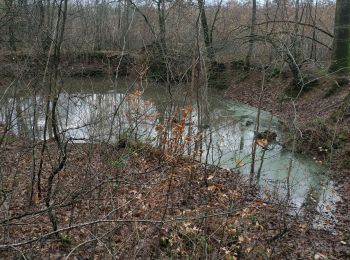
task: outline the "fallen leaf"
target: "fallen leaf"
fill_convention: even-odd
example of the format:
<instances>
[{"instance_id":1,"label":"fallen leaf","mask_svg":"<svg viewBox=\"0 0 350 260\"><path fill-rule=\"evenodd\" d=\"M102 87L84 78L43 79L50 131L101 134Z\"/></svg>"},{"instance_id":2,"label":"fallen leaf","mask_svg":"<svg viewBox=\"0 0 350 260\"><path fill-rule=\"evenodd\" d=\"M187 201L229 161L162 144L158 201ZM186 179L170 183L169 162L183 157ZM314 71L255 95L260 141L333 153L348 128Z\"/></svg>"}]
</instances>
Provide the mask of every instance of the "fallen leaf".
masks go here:
<instances>
[{"instance_id":1,"label":"fallen leaf","mask_svg":"<svg viewBox=\"0 0 350 260\"><path fill-rule=\"evenodd\" d=\"M316 253L314 256L314 258L315 260L320 259L326 259L326 256L320 253Z\"/></svg>"},{"instance_id":2,"label":"fallen leaf","mask_svg":"<svg viewBox=\"0 0 350 260\"><path fill-rule=\"evenodd\" d=\"M210 191L213 191L217 189L218 188L214 185L210 185L210 187L209 185L207 189Z\"/></svg>"},{"instance_id":3,"label":"fallen leaf","mask_svg":"<svg viewBox=\"0 0 350 260\"><path fill-rule=\"evenodd\" d=\"M264 148L268 145L268 140L266 139L257 139L256 142L256 144Z\"/></svg>"},{"instance_id":4,"label":"fallen leaf","mask_svg":"<svg viewBox=\"0 0 350 260\"><path fill-rule=\"evenodd\" d=\"M236 165L236 166L241 167L245 166L244 165L244 164L243 160L237 160L235 161Z\"/></svg>"},{"instance_id":5,"label":"fallen leaf","mask_svg":"<svg viewBox=\"0 0 350 260\"><path fill-rule=\"evenodd\" d=\"M252 249L252 247L249 247L246 249L246 253L250 253Z\"/></svg>"}]
</instances>

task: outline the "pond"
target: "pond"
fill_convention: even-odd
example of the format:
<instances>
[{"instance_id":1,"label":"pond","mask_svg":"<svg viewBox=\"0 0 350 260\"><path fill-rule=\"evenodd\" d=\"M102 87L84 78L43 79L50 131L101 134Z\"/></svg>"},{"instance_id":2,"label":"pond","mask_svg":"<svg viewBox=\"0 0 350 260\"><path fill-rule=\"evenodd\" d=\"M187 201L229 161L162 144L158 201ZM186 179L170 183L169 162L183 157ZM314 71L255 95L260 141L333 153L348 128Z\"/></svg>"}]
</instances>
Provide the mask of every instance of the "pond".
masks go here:
<instances>
[{"instance_id":1,"label":"pond","mask_svg":"<svg viewBox=\"0 0 350 260\"><path fill-rule=\"evenodd\" d=\"M173 112L178 108L191 105L192 109L191 117L185 125L192 124L191 131L203 131L203 149L202 160L223 167L231 168L244 174L249 175L252 158L251 154L258 109L224 98L223 92L209 89L205 96L201 95L199 107L198 103L199 97L198 93L192 93L193 99L189 98L188 87L167 87L144 83L137 93L130 89L131 82L122 82L115 86L108 80L69 79L64 81L63 90L59 97L58 108L59 127L62 132L76 142L98 142L105 141L116 142L120 136L128 135L146 142L155 143L158 135L155 126L172 118ZM277 134L276 140L265 151L257 145L256 164L256 170L260 167L262 153L264 152L263 162L261 170L260 186L283 198L289 186L291 196L290 200L293 207L298 210L306 203L311 201L320 214L314 224L315 228L332 228L336 222L331 213L335 208L335 204L339 199L335 191L333 182L329 180L325 174L326 168L311 158L294 154L283 148L282 144L287 132L277 118L265 111L261 111L259 123L259 133L268 130ZM12 131L19 134L41 138L45 120L45 100L43 96L35 95L30 91L20 91L14 98L12 89L8 89L1 95L0 112L0 121L11 123ZM288 173L290 173L289 185L287 181ZM292 166L289 172L289 166L292 158Z\"/></svg>"}]
</instances>

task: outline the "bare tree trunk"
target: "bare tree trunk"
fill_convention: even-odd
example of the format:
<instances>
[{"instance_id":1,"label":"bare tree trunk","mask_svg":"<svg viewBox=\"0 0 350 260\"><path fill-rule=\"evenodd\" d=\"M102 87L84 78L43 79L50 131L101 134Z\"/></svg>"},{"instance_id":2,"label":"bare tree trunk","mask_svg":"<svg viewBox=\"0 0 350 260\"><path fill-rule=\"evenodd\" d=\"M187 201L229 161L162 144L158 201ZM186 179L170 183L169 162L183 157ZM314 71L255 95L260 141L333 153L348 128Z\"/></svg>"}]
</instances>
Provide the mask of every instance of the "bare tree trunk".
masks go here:
<instances>
[{"instance_id":1,"label":"bare tree trunk","mask_svg":"<svg viewBox=\"0 0 350 260\"><path fill-rule=\"evenodd\" d=\"M252 145L252 149L251 156L252 158L249 177L249 184L251 187L254 183L255 175L255 168L257 148L257 141L256 143L258 132L259 134L260 124L261 108L265 85L265 71L263 71L262 78L261 88L260 91L258 104L258 108L256 120L256 124L255 128L253 141Z\"/></svg>"},{"instance_id":2,"label":"bare tree trunk","mask_svg":"<svg viewBox=\"0 0 350 260\"><path fill-rule=\"evenodd\" d=\"M167 53L166 40L166 34L165 19L166 21L165 12L165 0L159 0L157 3L158 16L159 30L159 43L161 46L161 48L165 55Z\"/></svg>"},{"instance_id":3,"label":"bare tree trunk","mask_svg":"<svg viewBox=\"0 0 350 260\"><path fill-rule=\"evenodd\" d=\"M102 31L102 26L103 16L102 18L103 12L103 3L102 3L98 0L95 1L96 15L95 35L94 50L100 51L101 49L101 45L102 41L101 37Z\"/></svg>"},{"instance_id":4,"label":"bare tree trunk","mask_svg":"<svg viewBox=\"0 0 350 260\"><path fill-rule=\"evenodd\" d=\"M26 125L24 117L24 113L21 106L21 100L19 97L15 97L16 107L16 117L17 121L18 131L19 136L21 136L26 137L28 133L27 125Z\"/></svg>"},{"instance_id":5,"label":"bare tree trunk","mask_svg":"<svg viewBox=\"0 0 350 260\"><path fill-rule=\"evenodd\" d=\"M39 19L38 23L37 32L39 36L38 38L40 39L40 49L41 47L44 51L47 50L46 36L44 32L43 34L43 29L45 18L45 12L43 2L44 1L40 0L37 2L37 6L39 13Z\"/></svg>"},{"instance_id":6,"label":"bare tree trunk","mask_svg":"<svg viewBox=\"0 0 350 260\"><path fill-rule=\"evenodd\" d=\"M58 15L54 43L54 49L53 62L54 68L53 83L55 94L52 104L51 113L51 123L53 131L54 137L56 141L59 151L59 157L57 165L48 178L47 193L45 199L45 203L48 210L48 215L52 225L54 231L56 231L58 227L58 222L54 210L51 208L52 192L54 181L55 176L62 170L65 165L67 158L66 150L68 142L63 140L60 136L58 132L58 127L56 113L56 109L60 91L56 90L59 69L61 49L62 43L63 41L66 22L68 0L61 0L59 6L58 11Z\"/></svg>"},{"instance_id":7,"label":"bare tree trunk","mask_svg":"<svg viewBox=\"0 0 350 260\"><path fill-rule=\"evenodd\" d=\"M123 46L125 43L125 48L128 49L129 47L129 40L127 37L128 30L129 26L130 17L130 5L129 1L125 0L124 3L124 7L123 14L122 19L123 17L123 21L120 21L120 28L122 32L121 40L120 41L120 46ZM125 42L124 40L125 38Z\"/></svg>"},{"instance_id":8,"label":"bare tree trunk","mask_svg":"<svg viewBox=\"0 0 350 260\"><path fill-rule=\"evenodd\" d=\"M298 38L299 28L299 23L300 15L299 17L300 6L300 2L301 1L297 0L295 2L295 6L294 25L294 29L292 35L292 50L291 52L297 64L299 64L301 53L301 46L300 42Z\"/></svg>"},{"instance_id":9,"label":"bare tree trunk","mask_svg":"<svg viewBox=\"0 0 350 260\"><path fill-rule=\"evenodd\" d=\"M310 59L316 60L317 58L317 47L316 43L317 39L316 30L316 23L318 7L318 0L316 0L314 14L313 18L311 14L310 15L312 19L313 27L314 25L313 31L311 47L310 54ZM311 8L313 1L310 4L310 8ZM309 12L311 13L311 11Z\"/></svg>"},{"instance_id":10,"label":"bare tree trunk","mask_svg":"<svg viewBox=\"0 0 350 260\"><path fill-rule=\"evenodd\" d=\"M8 24L8 39L10 48L12 51L16 51L16 47L15 28L15 5L14 0L6 0L5 3L7 11L8 17L9 15Z\"/></svg>"},{"instance_id":11,"label":"bare tree trunk","mask_svg":"<svg viewBox=\"0 0 350 260\"><path fill-rule=\"evenodd\" d=\"M336 9L335 20L334 35L333 46L332 61L331 65L329 69L330 72L336 72L341 75L350 73L350 0L336 0Z\"/></svg>"},{"instance_id":12,"label":"bare tree trunk","mask_svg":"<svg viewBox=\"0 0 350 260\"><path fill-rule=\"evenodd\" d=\"M248 52L246 58L245 63L248 68L250 66L251 58L253 52L254 44L254 39L255 31L256 21L257 5L256 0L252 0L252 11L251 22L251 26L250 35Z\"/></svg>"},{"instance_id":13,"label":"bare tree trunk","mask_svg":"<svg viewBox=\"0 0 350 260\"><path fill-rule=\"evenodd\" d=\"M207 56L210 61L210 62L214 62L215 56L215 55L212 44L212 38L210 37L210 33L207 19L205 11L205 4L204 0L198 0L198 4L199 8L201 22L203 31L204 41L207 52Z\"/></svg>"}]
</instances>

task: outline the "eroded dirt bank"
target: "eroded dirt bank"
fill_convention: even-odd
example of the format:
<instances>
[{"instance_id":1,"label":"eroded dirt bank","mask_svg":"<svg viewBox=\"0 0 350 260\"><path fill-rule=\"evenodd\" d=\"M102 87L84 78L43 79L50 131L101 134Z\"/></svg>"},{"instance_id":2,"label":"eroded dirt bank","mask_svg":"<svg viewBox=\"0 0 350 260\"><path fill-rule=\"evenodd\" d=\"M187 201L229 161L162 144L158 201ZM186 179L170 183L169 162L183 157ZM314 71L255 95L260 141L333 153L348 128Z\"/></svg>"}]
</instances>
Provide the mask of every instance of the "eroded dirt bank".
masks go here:
<instances>
[{"instance_id":1,"label":"eroded dirt bank","mask_svg":"<svg viewBox=\"0 0 350 260\"><path fill-rule=\"evenodd\" d=\"M334 250L338 251L346 248L345 256L349 258L350 246L350 139L350 101L349 103L350 83L334 89L334 80L328 78L320 80L318 85L313 87L312 90L305 93L293 104L286 94L290 81L290 77L278 77L266 80L266 78L262 89L262 83L263 81L261 72L253 71L244 80L233 82L230 87L226 92L226 96L243 103L270 111L279 118L291 129L297 128L298 133L297 152L307 154L313 157L314 159L323 163L330 169L329 174L336 183L337 189L342 199L337 206L336 218L338 219L337 230L338 232L336 236L327 236L320 240L316 238L317 243L322 243L323 239L334 246Z\"/></svg>"}]
</instances>

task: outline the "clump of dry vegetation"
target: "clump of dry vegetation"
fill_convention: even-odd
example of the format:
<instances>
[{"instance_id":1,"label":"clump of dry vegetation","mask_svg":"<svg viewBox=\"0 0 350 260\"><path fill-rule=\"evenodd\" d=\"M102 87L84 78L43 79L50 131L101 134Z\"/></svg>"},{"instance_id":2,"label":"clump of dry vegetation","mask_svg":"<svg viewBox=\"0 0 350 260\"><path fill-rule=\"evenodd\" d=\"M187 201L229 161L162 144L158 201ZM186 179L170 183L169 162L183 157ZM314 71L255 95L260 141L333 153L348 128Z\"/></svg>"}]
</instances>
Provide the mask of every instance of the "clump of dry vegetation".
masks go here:
<instances>
[{"instance_id":1,"label":"clump of dry vegetation","mask_svg":"<svg viewBox=\"0 0 350 260\"><path fill-rule=\"evenodd\" d=\"M2 235L0 249L3 258L17 257L32 258L36 256L51 258L73 257L124 258L188 258L259 259L267 258L278 259L285 256L312 257L317 254L329 254L326 247L318 245L305 251L305 246L313 243L309 236L314 235L309 221L292 214L286 205L267 195L259 196L255 188L250 187L244 178L235 172L200 163L191 157L180 156L145 145L133 143L122 148L112 145L68 144L66 165L57 176L54 183L52 204L47 209L44 196L47 191L47 181L58 160L56 142L49 142L44 155L45 159L42 174L42 198L35 194L33 204L28 201L30 190L31 161L32 148L30 142L13 136L3 143L1 157L1 207L0 226ZM54 230L48 213L50 208L54 213L58 227Z\"/></svg>"}]
</instances>

